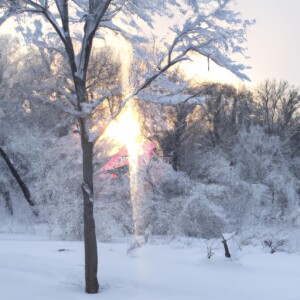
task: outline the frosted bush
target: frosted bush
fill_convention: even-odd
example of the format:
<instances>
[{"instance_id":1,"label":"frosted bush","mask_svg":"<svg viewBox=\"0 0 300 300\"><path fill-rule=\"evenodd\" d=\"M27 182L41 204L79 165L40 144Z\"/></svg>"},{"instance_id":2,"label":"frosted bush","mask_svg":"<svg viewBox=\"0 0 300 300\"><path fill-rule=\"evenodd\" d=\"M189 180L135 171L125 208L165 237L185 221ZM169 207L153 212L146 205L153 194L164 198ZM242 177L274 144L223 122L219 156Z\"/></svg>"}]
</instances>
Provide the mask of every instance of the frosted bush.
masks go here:
<instances>
[{"instance_id":1,"label":"frosted bush","mask_svg":"<svg viewBox=\"0 0 300 300\"><path fill-rule=\"evenodd\" d=\"M258 127L253 127L250 132L244 131L240 133L238 142L233 151L235 154L237 166L241 179L251 183L259 183L265 185L269 190L269 195L267 198L271 199L271 203L269 207L281 214L288 213L292 216L292 212L295 207L299 205L299 196L298 192L299 186L299 181L294 175L290 167L289 157L284 152L285 146L278 137L270 136L266 135L262 129Z\"/></svg>"}]
</instances>

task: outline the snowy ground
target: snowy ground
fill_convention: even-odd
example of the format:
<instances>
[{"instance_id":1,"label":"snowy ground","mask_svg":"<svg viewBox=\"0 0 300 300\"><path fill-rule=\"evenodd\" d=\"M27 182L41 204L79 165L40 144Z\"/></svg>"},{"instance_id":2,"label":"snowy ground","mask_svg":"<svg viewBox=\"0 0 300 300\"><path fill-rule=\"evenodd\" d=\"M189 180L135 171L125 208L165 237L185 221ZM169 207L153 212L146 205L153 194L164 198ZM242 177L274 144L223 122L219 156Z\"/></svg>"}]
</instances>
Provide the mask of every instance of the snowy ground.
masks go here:
<instances>
[{"instance_id":1,"label":"snowy ground","mask_svg":"<svg viewBox=\"0 0 300 300\"><path fill-rule=\"evenodd\" d=\"M223 257L222 248L216 250L216 254L209 261L206 257L206 246L200 243L187 246L177 243L172 243L168 245L146 245L138 249L131 255L127 254L128 244L99 243L99 278L102 289L98 295L88 295L84 294L83 255L83 247L82 242L49 241L30 236L7 235L1 234L0 239L0 300L73 300L90 299L113 300L157 300L195 300L255 300L300 300L300 256L296 254L277 253L273 254L266 253L261 247L248 247L234 253L235 258L230 260Z\"/></svg>"}]
</instances>

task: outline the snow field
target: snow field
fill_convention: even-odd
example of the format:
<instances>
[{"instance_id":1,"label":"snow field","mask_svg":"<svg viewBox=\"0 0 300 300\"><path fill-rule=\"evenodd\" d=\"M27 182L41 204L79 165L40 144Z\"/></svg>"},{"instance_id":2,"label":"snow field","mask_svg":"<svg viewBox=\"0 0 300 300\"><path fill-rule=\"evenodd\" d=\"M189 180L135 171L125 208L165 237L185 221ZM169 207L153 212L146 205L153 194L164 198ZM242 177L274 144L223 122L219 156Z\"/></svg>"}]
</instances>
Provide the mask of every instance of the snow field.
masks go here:
<instances>
[{"instance_id":1,"label":"snow field","mask_svg":"<svg viewBox=\"0 0 300 300\"><path fill-rule=\"evenodd\" d=\"M296 254L277 253L273 254L266 253L261 247L245 247L240 251L235 252L233 260L223 257L223 248L215 249L216 253L210 260L206 258L206 246L202 243L185 246L174 243L167 245L145 245L135 250L129 255L127 254L128 244L99 243L99 278L101 289L100 293L96 295L88 295L84 293L84 258L82 242L49 241L27 236L0 235L0 300L75 300L90 299L113 300L122 299L135 300L186 300L202 299L207 300L262 300L269 299L300 300L300 256Z\"/></svg>"}]
</instances>

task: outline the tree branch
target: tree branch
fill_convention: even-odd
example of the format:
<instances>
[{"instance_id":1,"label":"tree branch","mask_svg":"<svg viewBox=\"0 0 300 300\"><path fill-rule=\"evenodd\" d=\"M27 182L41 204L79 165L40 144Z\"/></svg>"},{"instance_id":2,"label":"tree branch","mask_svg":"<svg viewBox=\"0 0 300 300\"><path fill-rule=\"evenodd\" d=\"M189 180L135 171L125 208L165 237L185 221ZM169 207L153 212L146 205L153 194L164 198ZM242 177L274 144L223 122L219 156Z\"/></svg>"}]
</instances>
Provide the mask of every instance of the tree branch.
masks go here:
<instances>
[{"instance_id":1,"label":"tree branch","mask_svg":"<svg viewBox=\"0 0 300 300\"><path fill-rule=\"evenodd\" d=\"M49 100L44 98L41 96L33 95L35 96L31 96L32 101L33 100L36 100L42 103L51 105L55 108L63 112L76 117L80 118L84 118L90 115L90 113L86 113L85 111L80 111L64 106L63 105L53 101L49 101Z\"/></svg>"},{"instance_id":2,"label":"tree branch","mask_svg":"<svg viewBox=\"0 0 300 300\"><path fill-rule=\"evenodd\" d=\"M3 149L0 146L0 154L3 158L11 172L13 176L16 180L22 190L24 196L30 206L34 206L34 202L32 201L31 196L29 190L24 182L21 178L19 174L13 165Z\"/></svg>"}]
</instances>

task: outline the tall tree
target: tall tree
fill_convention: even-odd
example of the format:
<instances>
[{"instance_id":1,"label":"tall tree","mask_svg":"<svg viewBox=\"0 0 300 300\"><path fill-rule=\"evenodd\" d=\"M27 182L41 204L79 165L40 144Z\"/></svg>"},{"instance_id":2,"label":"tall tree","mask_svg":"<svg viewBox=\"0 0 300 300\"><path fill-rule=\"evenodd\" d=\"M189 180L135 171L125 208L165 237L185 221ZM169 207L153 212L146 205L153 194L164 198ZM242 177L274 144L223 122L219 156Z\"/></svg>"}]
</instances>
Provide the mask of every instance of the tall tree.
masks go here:
<instances>
[{"instance_id":1,"label":"tall tree","mask_svg":"<svg viewBox=\"0 0 300 300\"><path fill-rule=\"evenodd\" d=\"M244 73L245 66L237 63L229 57L234 53L244 54L247 28L253 22L241 19L231 6L232 0L156 0L152 1L144 0L77 0L73 1L63 0L0 0L0 24L10 17L22 14L28 17L34 17L35 21L33 33L37 36L50 31L55 33L63 45L63 53L66 57L71 71L76 101L75 106L51 102L61 109L77 117L80 125L80 129L83 163L83 179L82 188L84 203L84 230L86 289L86 293L97 293L99 286L97 278L97 249L93 211L93 149L95 144L104 131L106 126L93 130L93 120L92 115L96 108L114 93L119 93L119 89L115 87L101 92L97 98L89 96L87 85L87 76L93 43L98 34L105 39L105 33L112 31L120 35L132 45L134 55L140 57L144 63L137 80L130 82L121 100L118 106L111 115L110 120L116 117L128 101L141 91L149 87L154 80L173 66L190 58L191 53L207 57L219 65L228 69L242 79L249 79ZM167 39L160 41L160 33L155 25L159 17L165 17L172 25ZM151 39L154 35L159 42L159 48L154 52L149 54L148 47L149 40L144 33L148 28L151 32ZM50 25L45 30L42 22L35 17L41 17ZM44 40L36 38L39 45ZM70 98L66 93L66 101Z\"/></svg>"}]
</instances>

